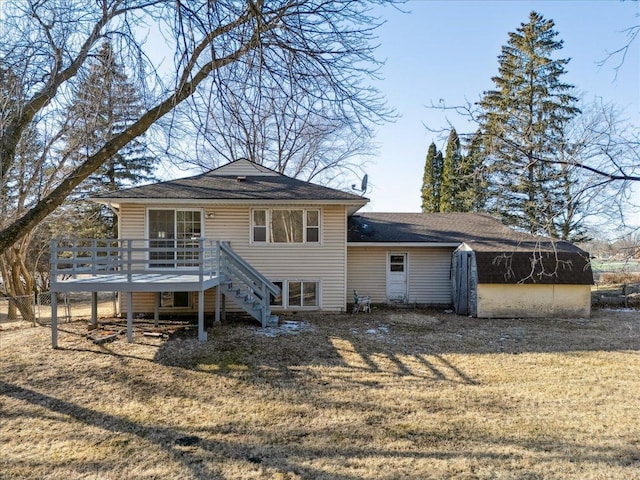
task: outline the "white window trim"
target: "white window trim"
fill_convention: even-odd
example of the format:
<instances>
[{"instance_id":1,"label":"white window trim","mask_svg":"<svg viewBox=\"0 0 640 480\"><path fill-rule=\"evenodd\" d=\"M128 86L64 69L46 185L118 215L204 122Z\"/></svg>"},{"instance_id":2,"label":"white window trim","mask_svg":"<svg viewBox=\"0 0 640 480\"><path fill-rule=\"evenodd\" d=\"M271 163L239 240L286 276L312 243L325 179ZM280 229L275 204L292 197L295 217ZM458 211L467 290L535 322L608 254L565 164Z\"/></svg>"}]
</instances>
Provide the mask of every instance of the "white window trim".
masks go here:
<instances>
[{"instance_id":1,"label":"white window trim","mask_svg":"<svg viewBox=\"0 0 640 480\"><path fill-rule=\"evenodd\" d=\"M275 282L282 282L282 305L270 305L273 310L322 310L322 281L319 280L291 278L286 280L276 279ZM289 283L314 283L317 285L316 292L317 305L307 306L289 305Z\"/></svg>"},{"instance_id":2,"label":"white window trim","mask_svg":"<svg viewBox=\"0 0 640 480\"><path fill-rule=\"evenodd\" d=\"M177 212L200 212L200 223L201 233L199 239L203 239L206 238L205 233L205 223L204 208L184 208L167 206L165 207L147 207L145 211L145 223L144 227L145 231L144 237L147 244L151 240L156 240L154 239L150 239L149 224L149 211L174 211L174 232L177 232ZM147 260L149 260L150 253L146 252ZM177 267L177 269L184 268L189 268L187 267ZM173 307L165 307L169 309ZM181 309L185 307L177 307ZM191 303L191 296L190 301Z\"/></svg>"},{"instance_id":3,"label":"white window trim","mask_svg":"<svg viewBox=\"0 0 640 480\"><path fill-rule=\"evenodd\" d=\"M305 245L315 246L322 245L323 229L322 222L323 212L321 208L293 207L289 208L285 207L277 207L273 208L270 207L266 208L252 208L250 211L250 244L255 245L264 245L287 246L287 247ZM303 242L271 242L271 212L276 211L294 211L298 210L303 212ZM255 211L265 211L266 231L266 241L255 241L254 238L254 214ZM307 211L314 211L318 212L318 242L307 242L307 228L317 228L314 226L308 227L307 222Z\"/></svg>"},{"instance_id":4,"label":"white window trim","mask_svg":"<svg viewBox=\"0 0 640 480\"><path fill-rule=\"evenodd\" d=\"M174 230L177 231L177 217L175 213L179 211L184 212L200 212L201 234L201 238L205 238L204 231L205 223L204 208L188 208L170 207L168 206L164 208L160 207L147 207L145 214L145 238L149 240L149 211L162 211L171 210L174 212Z\"/></svg>"}]
</instances>

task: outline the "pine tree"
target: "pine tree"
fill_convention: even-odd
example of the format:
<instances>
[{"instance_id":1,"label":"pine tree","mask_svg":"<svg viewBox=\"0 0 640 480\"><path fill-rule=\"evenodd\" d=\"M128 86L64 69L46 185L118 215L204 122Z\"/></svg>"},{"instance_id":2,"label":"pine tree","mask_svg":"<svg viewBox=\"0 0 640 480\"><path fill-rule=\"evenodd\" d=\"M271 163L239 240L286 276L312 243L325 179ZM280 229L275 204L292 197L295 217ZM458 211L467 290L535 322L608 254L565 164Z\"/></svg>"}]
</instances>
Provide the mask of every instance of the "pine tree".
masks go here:
<instances>
[{"instance_id":1,"label":"pine tree","mask_svg":"<svg viewBox=\"0 0 640 480\"><path fill-rule=\"evenodd\" d=\"M461 154L460 140L455 129L452 128L448 137L443 164L439 208L439 212L456 212L463 211L460 202L460 191L465 187L461 183Z\"/></svg>"},{"instance_id":2,"label":"pine tree","mask_svg":"<svg viewBox=\"0 0 640 480\"><path fill-rule=\"evenodd\" d=\"M515 33L510 33L507 45L503 46L499 59L499 75L492 78L496 89L485 92L480 104L482 111L480 127L487 156L492 187L488 192L488 208L506 223L533 233L544 233L557 236L556 222L562 208L563 186L562 172L552 163L560 148L563 125L580 111L575 107L576 99L570 93L574 87L561 81L569 59L553 59L554 54L562 48L562 41L557 40L553 21L544 19L540 14L531 11L528 23L522 24Z\"/></svg>"},{"instance_id":3,"label":"pine tree","mask_svg":"<svg viewBox=\"0 0 640 480\"><path fill-rule=\"evenodd\" d=\"M74 93L76 99L70 113L72 125L65 138L68 154L77 164L83 161L116 134L121 132L137 118L143 110L141 99L121 66L116 61L110 42L104 42L86 71L80 74L80 82ZM138 137L110 158L78 187L75 199L106 192L114 191L125 186L151 180L157 159L148 155L144 137ZM80 235L117 237L117 217L108 207L78 203L76 207L78 214Z\"/></svg>"},{"instance_id":4,"label":"pine tree","mask_svg":"<svg viewBox=\"0 0 640 480\"><path fill-rule=\"evenodd\" d=\"M484 166L485 160L485 154L482 145L482 138L481 134L478 130L471 138L467 148L467 154L462 157L460 172L460 187L458 191L458 197L457 201L460 206L460 211L467 212L473 212L484 211L486 203L486 197L487 183Z\"/></svg>"},{"instance_id":5,"label":"pine tree","mask_svg":"<svg viewBox=\"0 0 640 480\"><path fill-rule=\"evenodd\" d=\"M422 204L422 211L426 213L438 212L440 208L440 194L442 179L442 172L443 162L442 153L436 147L433 141L429 147L425 163L423 178L423 183L421 192Z\"/></svg>"}]
</instances>

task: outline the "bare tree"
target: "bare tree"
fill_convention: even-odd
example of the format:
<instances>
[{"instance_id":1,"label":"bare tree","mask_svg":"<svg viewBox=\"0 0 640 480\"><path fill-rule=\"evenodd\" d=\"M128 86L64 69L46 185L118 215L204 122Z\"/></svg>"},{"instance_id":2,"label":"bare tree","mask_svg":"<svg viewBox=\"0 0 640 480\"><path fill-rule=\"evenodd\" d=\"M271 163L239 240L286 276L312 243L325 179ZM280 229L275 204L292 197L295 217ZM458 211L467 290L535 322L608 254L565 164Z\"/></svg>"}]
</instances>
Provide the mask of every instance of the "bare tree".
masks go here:
<instances>
[{"instance_id":1,"label":"bare tree","mask_svg":"<svg viewBox=\"0 0 640 480\"><path fill-rule=\"evenodd\" d=\"M373 56L374 46L371 41L378 22L369 12L372 3L387 3L382 0L365 2L349 0L247 0L243 1L221 0L213 2L205 0L96 0L91 2L22 0L1 3L0 56L3 68L12 70L22 81L24 96L0 117L0 187L4 186L16 160L16 148L29 128L54 132L62 130L71 99L70 93L80 71L106 38L111 42L120 62L145 96L145 109L131 125L106 140L83 162L64 174L45 196L38 198L30 192L29 208L9 221L0 231L0 254L28 234L68 196L80 183L129 142L151 129L168 113L189 114L193 118L202 118L203 114L193 113L203 106L192 100L194 93L215 95L228 78L237 78L238 72L246 72L248 81L260 89L260 75L265 72L283 84L296 84L304 94L312 94L355 112L362 125L381 118L379 92L365 85L378 66ZM174 52L173 65L164 71L152 61L153 53L144 39L153 36L154 50L163 49ZM65 163L65 157L58 151L54 163Z\"/></svg>"},{"instance_id":2,"label":"bare tree","mask_svg":"<svg viewBox=\"0 0 640 480\"><path fill-rule=\"evenodd\" d=\"M293 177L333 184L337 177L361 167L361 159L372 153L372 129L363 123L351 106L336 102L316 90L320 86L325 90L330 90L330 85L311 85L305 86L289 81L284 83L269 71L262 71L259 86L246 81L246 73L242 74L240 79L229 80L217 90L214 98L203 99L209 106L208 116L200 123L201 128L198 137L204 152L195 156L199 166L211 168L218 165L221 160L231 161L240 158L245 158ZM392 115L380 105L376 110L382 119L385 114Z\"/></svg>"},{"instance_id":3,"label":"bare tree","mask_svg":"<svg viewBox=\"0 0 640 480\"><path fill-rule=\"evenodd\" d=\"M621 111L611 104L598 100L581 105L582 114L565 127L565 144L557 161L569 172L574 181L572 188L573 213L582 217L591 225L606 224L610 229L624 227L625 221L624 212L640 206L632 197L632 186L640 180L640 130L625 120Z\"/></svg>"}]
</instances>

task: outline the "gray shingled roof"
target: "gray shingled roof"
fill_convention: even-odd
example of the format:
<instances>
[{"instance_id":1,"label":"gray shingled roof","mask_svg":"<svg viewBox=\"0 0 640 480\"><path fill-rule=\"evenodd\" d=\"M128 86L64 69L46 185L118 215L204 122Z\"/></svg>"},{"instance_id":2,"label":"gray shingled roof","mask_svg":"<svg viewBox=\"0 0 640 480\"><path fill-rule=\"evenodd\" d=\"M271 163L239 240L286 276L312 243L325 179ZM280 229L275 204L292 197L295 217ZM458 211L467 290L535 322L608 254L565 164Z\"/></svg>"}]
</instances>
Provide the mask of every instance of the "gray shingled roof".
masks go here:
<instances>
[{"instance_id":1,"label":"gray shingled roof","mask_svg":"<svg viewBox=\"0 0 640 480\"><path fill-rule=\"evenodd\" d=\"M360 213L349 218L348 242L387 243L397 242L402 243L422 243L426 242L449 243L457 244L476 240L486 242L502 243L509 241L515 244L519 242L537 240L537 237L516 231L507 227L488 214L464 213Z\"/></svg>"},{"instance_id":2,"label":"gray shingled roof","mask_svg":"<svg viewBox=\"0 0 640 480\"><path fill-rule=\"evenodd\" d=\"M172 199L181 200L185 199L202 200L280 200L284 201L291 200L299 201L312 200L344 201L349 202L358 201L366 204L367 199L354 194L299 180L282 175L251 175L243 176L244 180L239 181L237 175L220 175L214 170L203 174L185 178L125 189L118 191L95 196L94 199L116 199L120 200L133 199Z\"/></svg>"},{"instance_id":3,"label":"gray shingled roof","mask_svg":"<svg viewBox=\"0 0 640 480\"><path fill-rule=\"evenodd\" d=\"M588 253L568 242L551 240L511 229L487 214L465 213L362 213L349 218L348 242L381 243L439 243L464 244L475 253L479 283L514 283L593 284L593 278Z\"/></svg>"}]
</instances>

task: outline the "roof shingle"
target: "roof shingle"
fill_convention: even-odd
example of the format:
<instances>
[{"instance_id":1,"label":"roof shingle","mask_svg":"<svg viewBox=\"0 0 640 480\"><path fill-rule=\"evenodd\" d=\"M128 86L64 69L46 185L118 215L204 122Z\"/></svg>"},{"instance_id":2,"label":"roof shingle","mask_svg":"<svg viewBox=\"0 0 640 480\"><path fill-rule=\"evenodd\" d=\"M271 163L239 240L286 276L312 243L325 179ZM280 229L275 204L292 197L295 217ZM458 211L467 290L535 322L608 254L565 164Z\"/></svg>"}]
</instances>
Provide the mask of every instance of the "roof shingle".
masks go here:
<instances>
[{"instance_id":1,"label":"roof shingle","mask_svg":"<svg viewBox=\"0 0 640 480\"><path fill-rule=\"evenodd\" d=\"M267 200L298 201L313 200L344 201L350 203L358 202L365 204L369 199L343 191L292 178L256 165L254 169L250 161L242 159L202 174L185 178L125 189L94 196L95 200L152 200L156 199L195 200L225 200L234 201L243 200L258 201ZM228 174L234 170L243 171L242 176L236 173Z\"/></svg>"},{"instance_id":2,"label":"roof shingle","mask_svg":"<svg viewBox=\"0 0 640 480\"><path fill-rule=\"evenodd\" d=\"M593 277L588 253L568 242L554 240L517 231L506 226L488 214L468 213L363 213L350 217L348 239L349 243L446 243L454 245L464 244L463 248L474 251L478 273L478 283L593 284Z\"/></svg>"}]
</instances>

